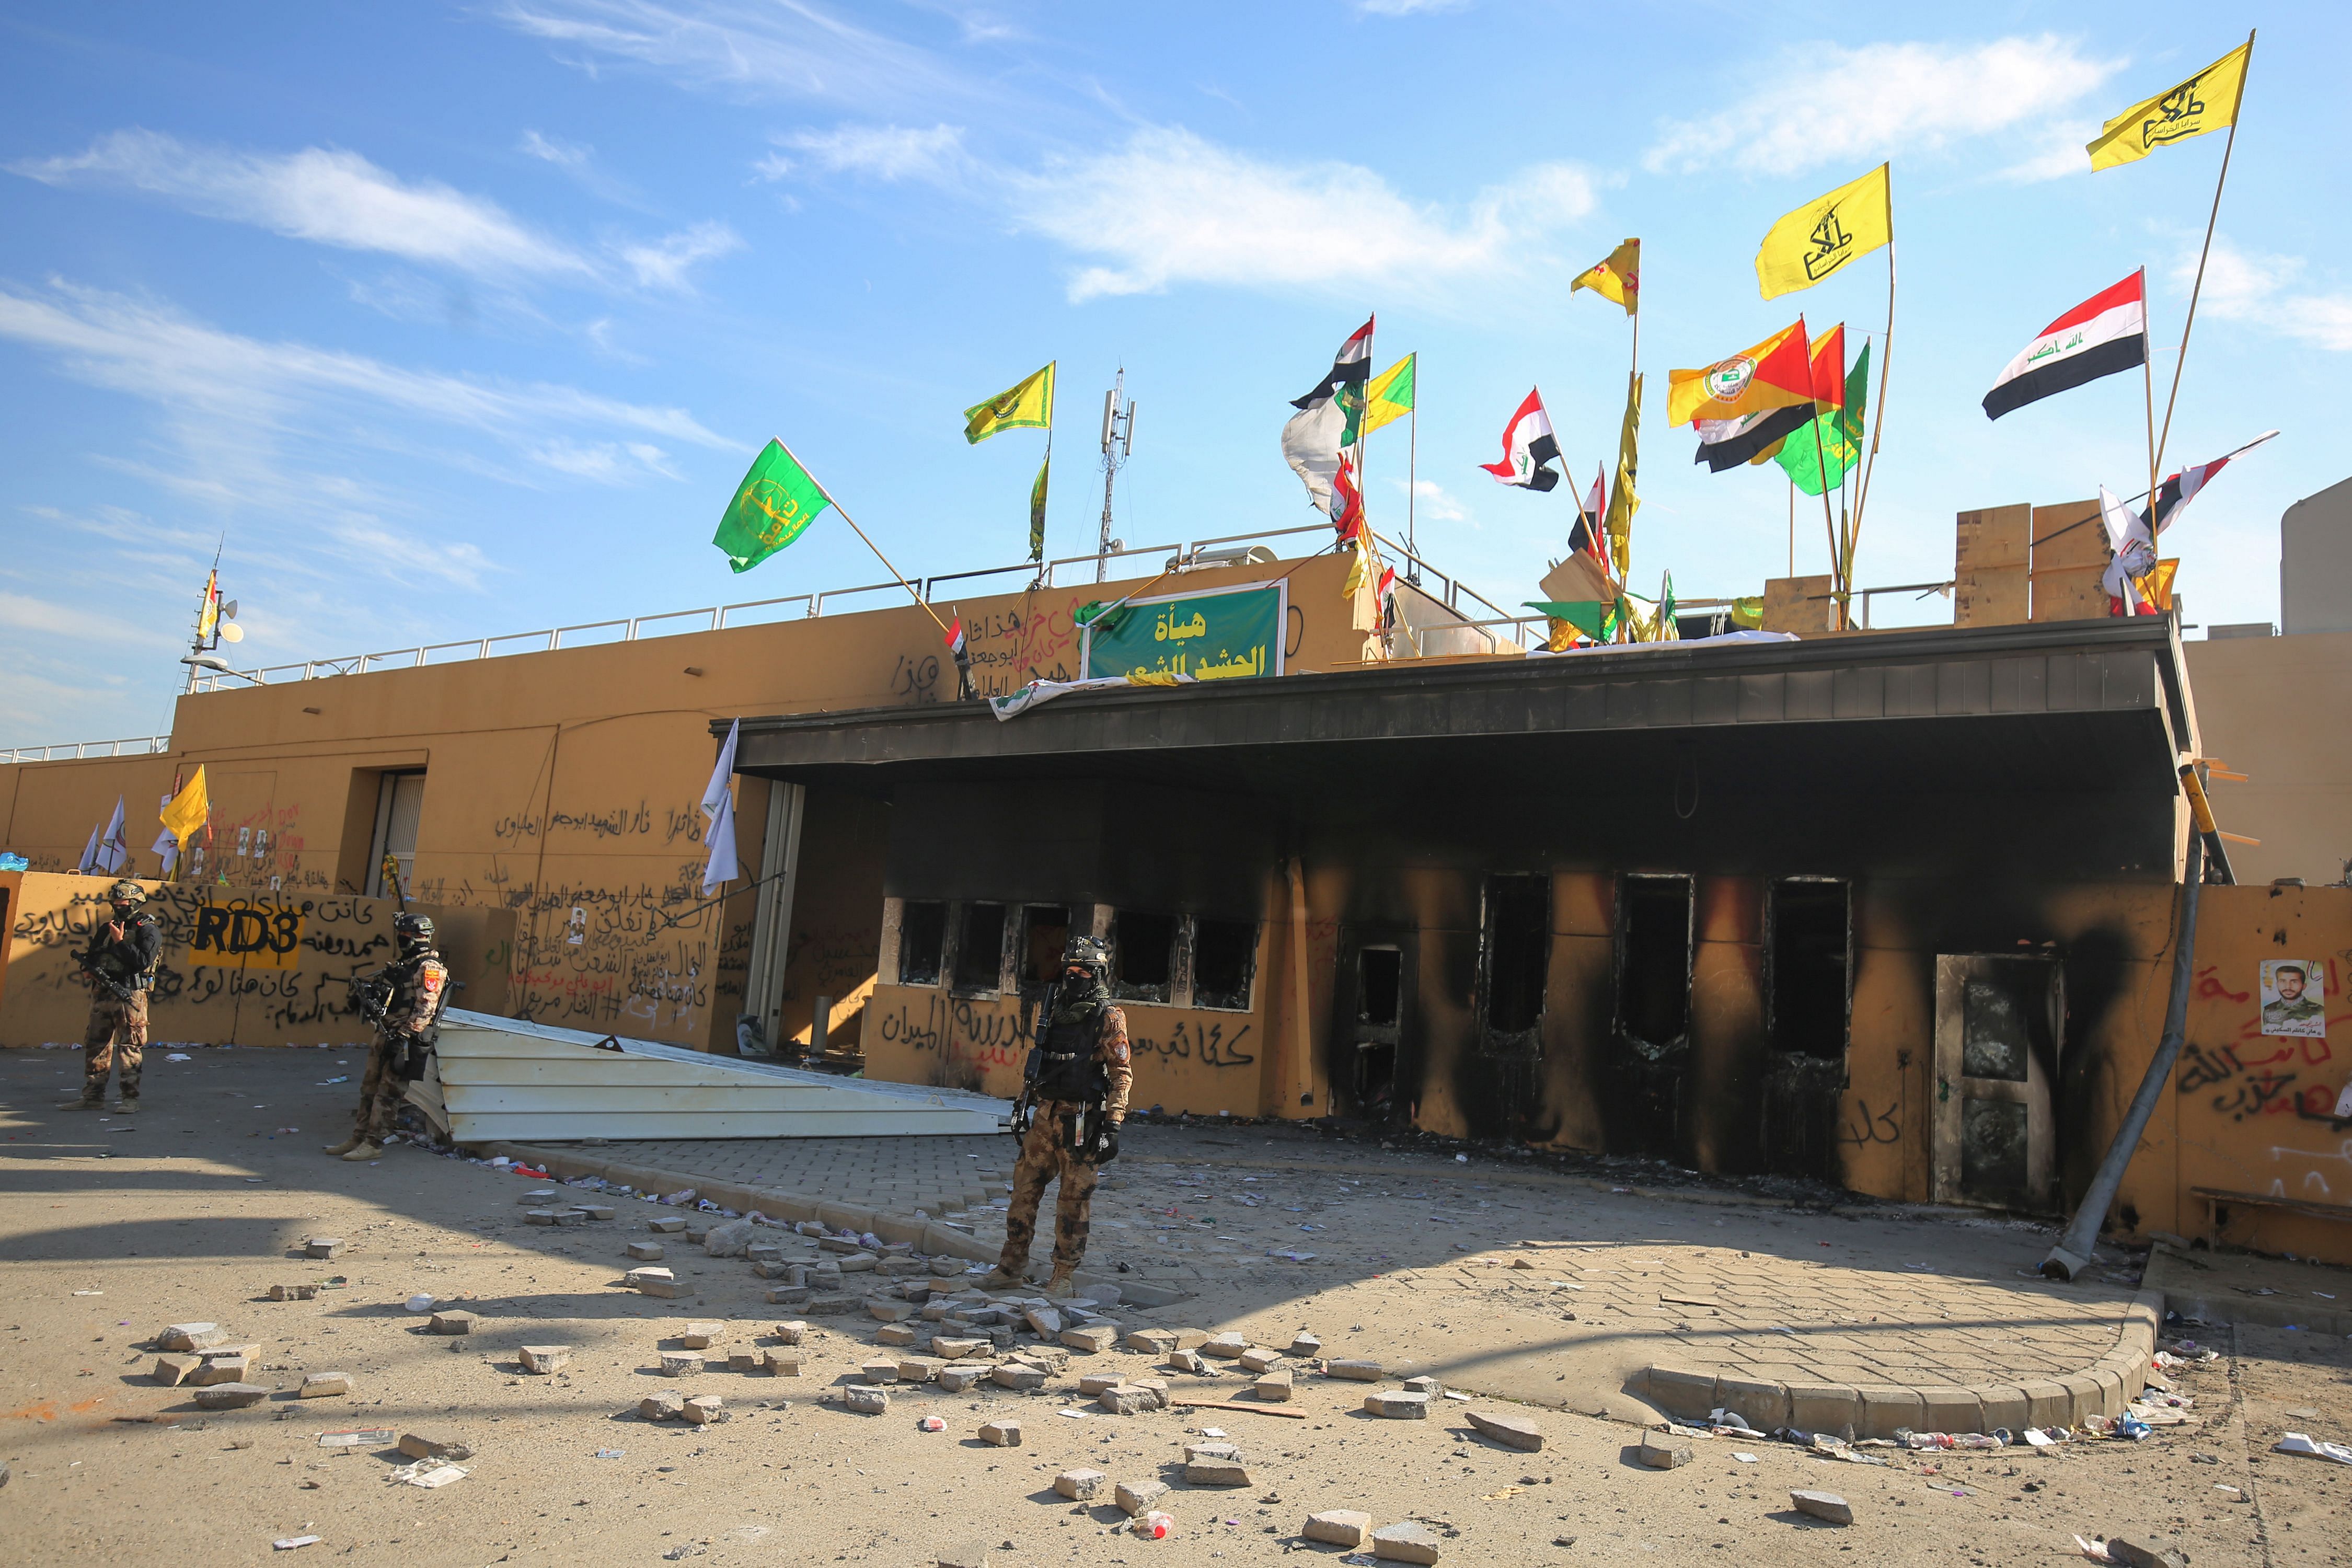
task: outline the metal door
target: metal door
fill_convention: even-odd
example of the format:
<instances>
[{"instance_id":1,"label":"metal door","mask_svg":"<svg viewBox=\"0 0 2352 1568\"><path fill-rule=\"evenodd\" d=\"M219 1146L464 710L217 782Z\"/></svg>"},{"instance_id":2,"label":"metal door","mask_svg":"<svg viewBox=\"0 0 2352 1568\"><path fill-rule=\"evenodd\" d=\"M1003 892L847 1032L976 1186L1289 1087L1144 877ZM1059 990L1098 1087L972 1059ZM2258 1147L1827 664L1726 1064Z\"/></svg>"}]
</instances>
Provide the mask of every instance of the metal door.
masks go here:
<instances>
[{"instance_id":1,"label":"metal door","mask_svg":"<svg viewBox=\"0 0 2352 1568\"><path fill-rule=\"evenodd\" d=\"M2001 955L1939 955L1937 961L1931 1191L1934 1201L2041 1211L2055 1207L2053 1097L2063 1021L2063 973L2055 959Z\"/></svg>"}]
</instances>

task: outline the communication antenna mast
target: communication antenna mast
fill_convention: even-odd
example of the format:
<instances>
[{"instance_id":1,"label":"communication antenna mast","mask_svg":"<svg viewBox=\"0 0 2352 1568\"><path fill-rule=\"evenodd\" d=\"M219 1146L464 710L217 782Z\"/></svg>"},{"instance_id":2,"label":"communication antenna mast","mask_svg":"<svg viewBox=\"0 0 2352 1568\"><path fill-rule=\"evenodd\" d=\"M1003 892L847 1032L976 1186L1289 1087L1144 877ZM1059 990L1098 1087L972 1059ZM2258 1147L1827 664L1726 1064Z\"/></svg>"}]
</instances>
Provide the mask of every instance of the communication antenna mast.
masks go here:
<instances>
[{"instance_id":1,"label":"communication antenna mast","mask_svg":"<svg viewBox=\"0 0 2352 1568\"><path fill-rule=\"evenodd\" d=\"M235 673L216 651L223 641L234 643L243 640L245 633L236 623L238 607L236 600L222 600L218 586L218 567L225 541L225 531L197 607L190 653L179 661L189 667L186 691L194 692L201 672Z\"/></svg>"},{"instance_id":2,"label":"communication antenna mast","mask_svg":"<svg viewBox=\"0 0 2352 1568\"><path fill-rule=\"evenodd\" d=\"M1112 540L1112 499L1117 472L1130 456L1136 404L1123 398L1123 365L1118 373L1113 390L1107 392L1101 435L1102 461L1105 473L1105 495L1099 534L1097 582L1107 578L1108 558L1118 542Z\"/></svg>"}]
</instances>

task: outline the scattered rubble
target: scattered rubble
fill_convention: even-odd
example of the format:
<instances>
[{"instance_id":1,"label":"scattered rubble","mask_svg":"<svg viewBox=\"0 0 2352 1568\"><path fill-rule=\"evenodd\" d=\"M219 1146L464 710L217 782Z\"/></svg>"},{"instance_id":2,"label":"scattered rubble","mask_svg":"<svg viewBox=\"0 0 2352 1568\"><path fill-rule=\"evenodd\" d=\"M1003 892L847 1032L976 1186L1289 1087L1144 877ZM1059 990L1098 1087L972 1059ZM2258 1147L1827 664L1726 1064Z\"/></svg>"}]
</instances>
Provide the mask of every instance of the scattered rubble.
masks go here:
<instances>
[{"instance_id":1,"label":"scattered rubble","mask_svg":"<svg viewBox=\"0 0 2352 1568\"><path fill-rule=\"evenodd\" d=\"M1301 1532L1304 1538L1309 1541L1351 1548L1362 1545L1371 1532L1371 1517L1369 1513L1338 1508L1308 1515Z\"/></svg>"},{"instance_id":2,"label":"scattered rubble","mask_svg":"<svg viewBox=\"0 0 2352 1568\"><path fill-rule=\"evenodd\" d=\"M1790 1493L1791 1506L1805 1514L1836 1525L1850 1525L1854 1521L1851 1505L1840 1495L1823 1490L1792 1489Z\"/></svg>"}]
</instances>

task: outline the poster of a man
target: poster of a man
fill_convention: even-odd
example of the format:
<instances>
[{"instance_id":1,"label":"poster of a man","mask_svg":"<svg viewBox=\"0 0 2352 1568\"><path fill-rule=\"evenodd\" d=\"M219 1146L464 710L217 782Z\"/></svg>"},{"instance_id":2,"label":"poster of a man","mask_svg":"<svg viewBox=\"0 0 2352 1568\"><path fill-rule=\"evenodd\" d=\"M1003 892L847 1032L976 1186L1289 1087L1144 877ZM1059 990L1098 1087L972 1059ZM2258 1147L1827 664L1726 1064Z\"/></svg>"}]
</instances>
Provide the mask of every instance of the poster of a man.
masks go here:
<instances>
[{"instance_id":1,"label":"poster of a man","mask_svg":"<svg viewBox=\"0 0 2352 1568\"><path fill-rule=\"evenodd\" d=\"M2297 960L2265 961L2261 964L2262 1028L2263 1035L2326 1038L2325 1001L2326 969L2321 964Z\"/></svg>"}]
</instances>

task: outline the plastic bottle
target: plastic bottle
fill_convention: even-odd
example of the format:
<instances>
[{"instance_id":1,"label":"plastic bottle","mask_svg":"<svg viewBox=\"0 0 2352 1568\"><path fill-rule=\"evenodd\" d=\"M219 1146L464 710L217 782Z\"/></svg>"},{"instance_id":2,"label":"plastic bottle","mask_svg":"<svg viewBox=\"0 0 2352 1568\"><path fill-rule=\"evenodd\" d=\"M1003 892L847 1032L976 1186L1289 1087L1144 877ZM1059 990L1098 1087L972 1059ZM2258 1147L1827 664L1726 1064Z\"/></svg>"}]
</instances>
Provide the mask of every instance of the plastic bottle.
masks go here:
<instances>
[{"instance_id":1,"label":"plastic bottle","mask_svg":"<svg viewBox=\"0 0 2352 1568\"><path fill-rule=\"evenodd\" d=\"M1172 1530L1174 1521L1171 1515L1164 1511L1150 1510L1136 1525L1136 1533L1156 1540L1165 1539Z\"/></svg>"}]
</instances>

